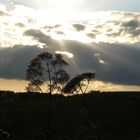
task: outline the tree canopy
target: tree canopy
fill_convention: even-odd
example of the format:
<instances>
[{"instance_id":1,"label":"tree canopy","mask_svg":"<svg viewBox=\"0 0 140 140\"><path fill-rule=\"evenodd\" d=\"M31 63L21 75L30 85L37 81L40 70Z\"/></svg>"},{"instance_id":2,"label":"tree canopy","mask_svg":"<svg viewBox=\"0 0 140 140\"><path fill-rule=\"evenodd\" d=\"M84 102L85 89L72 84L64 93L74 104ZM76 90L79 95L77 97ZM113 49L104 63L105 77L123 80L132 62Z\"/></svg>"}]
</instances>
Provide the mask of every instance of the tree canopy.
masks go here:
<instances>
[{"instance_id":1,"label":"tree canopy","mask_svg":"<svg viewBox=\"0 0 140 140\"><path fill-rule=\"evenodd\" d=\"M65 84L69 79L70 78L69 75L65 69L68 64L63 58L61 54L56 54L54 55L48 52L42 52L42 53L38 55L38 56L31 60L26 71L26 79L30 81L30 82L26 88L27 91L39 92L43 92L42 86L46 88L44 89L52 93L53 92L61 92L61 90L64 86Z\"/></svg>"},{"instance_id":2,"label":"tree canopy","mask_svg":"<svg viewBox=\"0 0 140 140\"><path fill-rule=\"evenodd\" d=\"M95 77L95 73L87 72L85 73L83 73L78 75L71 79L63 89L63 92L66 93L75 93L73 92L79 93L77 92L81 91L81 93L85 93L86 92L89 85L90 80L91 80ZM85 87L84 91L83 88L81 87L85 86Z\"/></svg>"}]
</instances>

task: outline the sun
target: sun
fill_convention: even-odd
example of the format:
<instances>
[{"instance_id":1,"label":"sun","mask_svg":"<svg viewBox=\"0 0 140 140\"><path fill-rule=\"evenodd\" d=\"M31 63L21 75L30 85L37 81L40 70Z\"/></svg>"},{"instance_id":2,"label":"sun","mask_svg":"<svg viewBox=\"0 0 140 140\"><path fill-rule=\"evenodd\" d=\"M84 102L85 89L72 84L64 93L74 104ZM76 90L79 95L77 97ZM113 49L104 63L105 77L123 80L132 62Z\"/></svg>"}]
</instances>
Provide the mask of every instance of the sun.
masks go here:
<instances>
[{"instance_id":1,"label":"sun","mask_svg":"<svg viewBox=\"0 0 140 140\"><path fill-rule=\"evenodd\" d=\"M39 2L40 3L36 2L35 1L36 5L38 4L38 8L36 8L37 12L35 16L36 18L37 16L37 20L39 20L41 24L42 24L47 21L47 23L53 24L58 23L63 23L68 21L72 21L73 19L77 19L78 15L81 11L80 8L84 2L84 0L46 0L45 3L43 3Z\"/></svg>"},{"instance_id":2,"label":"sun","mask_svg":"<svg viewBox=\"0 0 140 140\"><path fill-rule=\"evenodd\" d=\"M84 3L84 0L48 0L48 3L55 4L60 4L58 3L65 4L70 4L74 5L78 3L79 4Z\"/></svg>"},{"instance_id":3,"label":"sun","mask_svg":"<svg viewBox=\"0 0 140 140\"><path fill-rule=\"evenodd\" d=\"M74 6L70 4L71 5L69 5L64 2L63 4L63 0L59 0L57 1L61 1L58 5L56 1L58 0L53 0L54 2L55 3L51 2L51 3L48 7L47 9L40 9L38 13L38 18L41 22L42 20L40 19L43 19L43 23L45 20L43 17L45 16L47 20L47 22L49 22L51 24L61 23L65 23L71 20L71 21L76 18L78 11Z\"/></svg>"},{"instance_id":4,"label":"sun","mask_svg":"<svg viewBox=\"0 0 140 140\"><path fill-rule=\"evenodd\" d=\"M78 11L79 10L78 6L79 8L79 4L83 3L83 0L48 0L48 9L55 12L56 14L59 13L63 14L62 13L69 14L66 16L69 16L70 11L72 13Z\"/></svg>"},{"instance_id":5,"label":"sun","mask_svg":"<svg viewBox=\"0 0 140 140\"><path fill-rule=\"evenodd\" d=\"M72 2L67 1L63 0L49 0L48 3L48 8L51 9L59 9L68 8L69 7L74 8L74 4L73 6Z\"/></svg>"},{"instance_id":6,"label":"sun","mask_svg":"<svg viewBox=\"0 0 140 140\"><path fill-rule=\"evenodd\" d=\"M61 3L65 2L65 0L48 0L49 3Z\"/></svg>"}]
</instances>

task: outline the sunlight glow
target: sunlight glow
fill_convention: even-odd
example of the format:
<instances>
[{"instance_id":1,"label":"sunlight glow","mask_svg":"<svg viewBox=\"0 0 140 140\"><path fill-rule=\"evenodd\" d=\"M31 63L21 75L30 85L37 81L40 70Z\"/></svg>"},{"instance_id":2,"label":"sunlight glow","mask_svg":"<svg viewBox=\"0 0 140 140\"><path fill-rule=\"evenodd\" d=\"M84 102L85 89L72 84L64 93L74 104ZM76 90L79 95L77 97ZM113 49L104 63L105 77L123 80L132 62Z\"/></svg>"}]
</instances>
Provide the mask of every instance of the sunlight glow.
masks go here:
<instances>
[{"instance_id":1,"label":"sunlight glow","mask_svg":"<svg viewBox=\"0 0 140 140\"><path fill-rule=\"evenodd\" d=\"M120 91L140 91L140 87L139 86L127 85L116 84L100 81L95 80L94 82L91 81L88 91L94 90L95 91L117 91L115 90ZM25 92L25 88L28 84L28 81L22 80L16 80L4 79L0 78L0 89L2 90L6 90L18 92ZM7 86L8 85L10 86Z\"/></svg>"},{"instance_id":2,"label":"sunlight glow","mask_svg":"<svg viewBox=\"0 0 140 140\"><path fill-rule=\"evenodd\" d=\"M60 54L68 56L69 58L73 58L75 56L71 53L66 51L56 51L56 54Z\"/></svg>"},{"instance_id":3,"label":"sunlight glow","mask_svg":"<svg viewBox=\"0 0 140 140\"><path fill-rule=\"evenodd\" d=\"M6 10L6 6L0 3L0 10L5 11Z\"/></svg>"},{"instance_id":4,"label":"sunlight glow","mask_svg":"<svg viewBox=\"0 0 140 140\"><path fill-rule=\"evenodd\" d=\"M100 64L107 64L107 62L101 58L101 57L99 53L95 53L94 55L97 59Z\"/></svg>"},{"instance_id":5,"label":"sunlight glow","mask_svg":"<svg viewBox=\"0 0 140 140\"><path fill-rule=\"evenodd\" d=\"M108 91L106 92L111 91L140 91L140 87L139 86L131 85L116 84L108 82L96 80L94 81L92 81L89 87L88 91L94 90L95 91Z\"/></svg>"},{"instance_id":6,"label":"sunlight glow","mask_svg":"<svg viewBox=\"0 0 140 140\"><path fill-rule=\"evenodd\" d=\"M60 6L73 5L73 6L77 4L81 4L84 3L84 0L48 0L48 3L51 4L55 5L56 7L56 5L60 7Z\"/></svg>"},{"instance_id":7,"label":"sunlight glow","mask_svg":"<svg viewBox=\"0 0 140 140\"><path fill-rule=\"evenodd\" d=\"M25 30L34 29L39 30L47 36L48 35L53 39L60 41L67 40L71 40L78 41L84 43L88 43L88 44L93 42L97 43L101 42L114 43L118 42L121 43L135 43L140 41L140 35L134 36L130 35L133 33L130 29L129 33L127 30L122 31L122 24L119 23L120 21L125 23L132 19L132 17L126 15L126 17L122 11L121 13L109 11L107 12L86 12L84 13L78 10L75 6L79 2L81 3L85 1L81 0L77 2L73 0L72 1L68 0L69 1L59 0L48 0L49 6L45 9L35 9L22 5L14 5L14 9L10 11L6 10L5 6L0 4L0 10L4 11L4 13L9 13L5 16L0 16L1 31L0 32L1 39L0 43L2 47L7 47L12 46L16 44L31 45L38 44L39 47L42 47L42 43L32 37L23 36ZM74 24L81 25L85 27L84 29L79 31L73 27ZM134 33L139 34L139 29L138 27ZM17 26L16 27L17 23L22 24L24 27ZM52 28L59 23L60 27ZM101 58L99 62L103 64L104 63ZM51 27L50 29L44 27Z\"/></svg>"}]
</instances>

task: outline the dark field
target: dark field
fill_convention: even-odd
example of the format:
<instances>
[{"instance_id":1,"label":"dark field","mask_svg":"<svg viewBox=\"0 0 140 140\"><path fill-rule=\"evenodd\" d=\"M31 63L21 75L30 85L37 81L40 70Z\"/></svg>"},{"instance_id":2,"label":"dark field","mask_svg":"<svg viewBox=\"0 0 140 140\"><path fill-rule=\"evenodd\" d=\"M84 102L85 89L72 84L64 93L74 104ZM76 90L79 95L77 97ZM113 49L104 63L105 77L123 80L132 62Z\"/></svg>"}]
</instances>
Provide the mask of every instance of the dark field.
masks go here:
<instances>
[{"instance_id":1,"label":"dark field","mask_svg":"<svg viewBox=\"0 0 140 140\"><path fill-rule=\"evenodd\" d=\"M107 92L92 92L84 96L78 95L66 97L58 95L53 95L52 98L51 121L51 130L49 136L49 140L93 140L97 139L104 140L140 140L140 92ZM4 137L0 135L0 140L4 140L8 139L13 140L47 140L47 129L48 107L48 95L34 93L30 94L24 93L13 94L15 93L5 92L1 91L0 96L0 131L4 131L9 133L9 138Z\"/></svg>"}]
</instances>

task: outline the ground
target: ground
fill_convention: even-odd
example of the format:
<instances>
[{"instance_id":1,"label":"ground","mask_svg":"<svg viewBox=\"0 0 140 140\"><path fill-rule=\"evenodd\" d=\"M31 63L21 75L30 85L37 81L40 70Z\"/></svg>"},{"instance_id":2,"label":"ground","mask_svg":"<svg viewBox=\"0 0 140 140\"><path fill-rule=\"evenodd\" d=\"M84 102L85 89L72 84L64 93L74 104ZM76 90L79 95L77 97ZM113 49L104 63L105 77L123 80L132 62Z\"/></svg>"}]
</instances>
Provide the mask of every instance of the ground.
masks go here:
<instances>
[{"instance_id":1,"label":"ground","mask_svg":"<svg viewBox=\"0 0 140 140\"><path fill-rule=\"evenodd\" d=\"M53 95L52 98L51 114L49 134L49 140L92 140L96 139L105 140L137 140L140 136L140 92L92 92L85 95L78 95L65 97L60 95ZM1 91L0 96L0 139L21 140L46 140L48 132L48 101L49 97L48 94L32 93L14 93ZM2 136L1 132L6 132L10 135L4 137Z\"/></svg>"}]
</instances>

